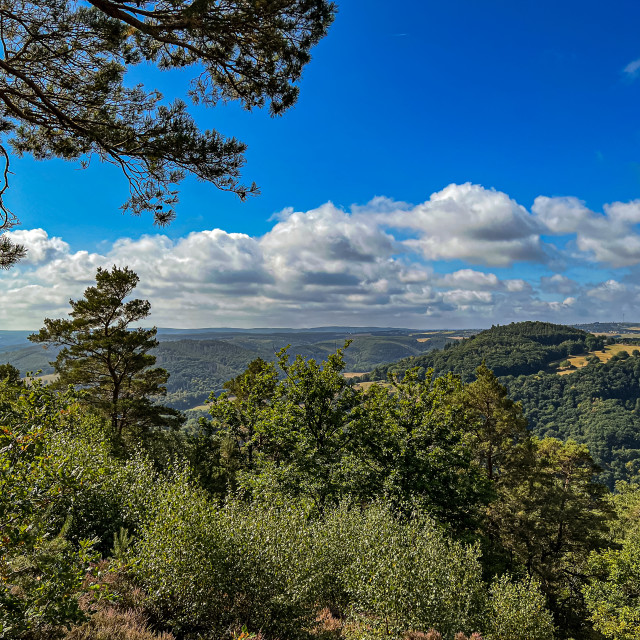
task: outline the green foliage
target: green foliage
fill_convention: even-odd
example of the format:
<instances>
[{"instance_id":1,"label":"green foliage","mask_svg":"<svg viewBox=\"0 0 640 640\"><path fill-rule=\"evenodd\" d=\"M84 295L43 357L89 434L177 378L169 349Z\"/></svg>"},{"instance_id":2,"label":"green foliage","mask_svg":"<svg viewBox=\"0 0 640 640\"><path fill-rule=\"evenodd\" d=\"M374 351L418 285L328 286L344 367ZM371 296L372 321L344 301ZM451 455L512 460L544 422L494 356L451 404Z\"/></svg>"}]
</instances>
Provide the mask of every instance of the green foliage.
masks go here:
<instances>
[{"instance_id":1,"label":"green foliage","mask_svg":"<svg viewBox=\"0 0 640 640\"><path fill-rule=\"evenodd\" d=\"M634 640L640 636L640 546L637 535L625 542L621 550L608 550L601 553L594 553L590 560L590 568L596 576L584 589L584 594L594 628L608 638L616 640Z\"/></svg>"},{"instance_id":2,"label":"green foliage","mask_svg":"<svg viewBox=\"0 0 640 640\"><path fill-rule=\"evenodd\" d=\"M514 582L506 574L494 581L491 586L490 597L485 619L485 640L552 640L555 636L555 631L552 614L546 609L545 598L539 589L538 584L534 581L524 581Z\"/></svg>"},{"instance_id":3,"label":"green foliage","mask_svg":"<svg viewBox=\"0 0 640 640\"><path fill-rule=\"evenodd\" d=\"M326 34L336 8L326 0L289 0L267 3L257 0L235 3L177 1L140 4L107 0L86 3L66 0L16 1L0 7L0 19L3 25L3 52L0 91L4 97L0 131L12 134L10 144L18 155L29 153L37 159L61 158L80 162L85 169L93 156L121 168L129 183L131 196L124 208L136 213L151 212L157 224L166 224L172 219L177 198L176 186L188 173L243 198L258 191L255 184L248 186L239 183L245 144L214 131L200 131L182 99L166 103L159 91L124 84L128 68L145 62L164 70L196 68L189 92L192 101L211 106L222 100L238 100L247 109L268 105L272 114L281 114L295 103L303 67L310 61L310 49ZM0 267L8 267L25 253L5 236L0 239ZM0 232L16 224L0 198ZM10 156L5 146L0 146L1 156L6 161L4 194Z\"/></svg>"},{"instance_id":4,"label":"green foliage","mask_svg":"<svg viewBox=\"0 0 640 640\"><path fill-rule=\"evenodd\" d=\"M136 575L149 594L152 609L159 618L170 623L172 629L187 637L217 638L227 628L241 624L285 637L297 637L311 620L313 611L308 566L314 559L310 542L311 528L307 523L308 513L299 509L264 509L232 503L216 509L205 495L190 485L186 473L175 475L173 484L168 486L142 530L139 542Z\"/></svg>"},{"instance_id":5,"label":"green foliage","mask_svg":"<svg viewBox=\"0 0 640 640\"><path fill-rule=\"evenodd\" d=\"M358 518L358 526L355 537L347 542L350 546L349 563L345 572L346 588L350 596L352 618L363 620L373 630L379 629L380 635L400 638L407 630L437 628L447 638L452 638L454 633L463 631L469 634L481 628L483 621L484 594L478 548L449 541L428 517L417 516L405 522L398 521L386 507L375 505L361 512L346 514L347 518Z\"/></svg>"},{"instance_id":6,"label":"green foliage","mask_svg":"<svg viewBox=\"0 0 640 640\"><path fill-rule=\"evenodd\" d=\"M636 409L640 395L640 361L635 358L613 359L605 363L590 364L568 375L542 374L531 376L522 376L505 380L511 396L521 403L532 430L536 435L555 437L565 440L569 438L587 445L596 462L604 468L600 480L612 489L617 481L630 479L640 458L640 414Z\"/></svg>"},{"instance_id":7,"label":"green foliage","mask_svg":"<svg viewBox=\"0 0 640 640\"><path fill-rule=\"evenodd\" d=\"M475 370L482 362L498 376L533 374L546 367L552 362L571 354L584 352L589 334L571 327L541 322L522 322L501 326L495 326L447 348L377 368L369 374L368 379L373 380L385 379L389 372L401 374L409 368L420 367L425 370L432 367L438 376L450 372L459 374L464 381L472 381Z\"/></svg>"},{"instance_id":8,"label":"green foliage","mask_svg":"<svg viewBox=\"0 0 640 640\"><path fill-rule=\"evenodd\" d=\"M404 379L394 381L394 394L381 387L373 387L366 393L351 386L342 375L344 364L343 349L339 350L321 364L298 357L291 363L285 350L280 352L279 363L283 377L278 382L275 367L260 360L254 361L246 373L229 383L230 392L213 399L210 411L213 421L204 427L212 446L212 455L220 463L216 477L226 474L228 487L236 483L250 494L272 500L274 496L311 499L320 510L349 496L367 502L383 495L400 506L418 502L440 521L462 530L472 529L482 503L488 499L488 487L478 466L471 463L472 455L465 433L468 418L457 401L461 384L453 377L419 380L416 372L409 372ZM223 445L231 440L235 445L236 457L227 451L223 457Z\"/></svg>"},{"instance_id":9,"label":"green foliage","mask_svg":"<svg viewBox=\"0 0 640 640\"><path fill-rule=\"evenodd\" d=\"M500 476L511 471L523 462L523 445L528 441L527 422L523 415L521 406L513 402L507 395L507 389L500 384L496 376L483 363L476 371L476 380L465 386L462 392L462 402L471 420L471 430L473 434L473 449L475 457L486 472L489 479L499 481Z\"/></svg>"},{"instance_id":10,"label":"green foliage","mask_svg":"<svg viewBox=\"0 0 640 640\"><path fill-rule=\"evenodd\" d=\"M529 461L498 486L498 499L490 506L488 515L491 535L525 573L538 580L559 628L570 635L584 633L585 610L580 588L586 583L589 573L586 564L590 551L607 547L608 524L613 514L606 498L607 489L596 481L598 469L584 446L571 441L565 443L551 438L540 440L533 438L530 443Z\"/></svg>"},{"instance_id":11,"label":"green foliage","mask_svg":"<svg viewBox=\"0 0 640 640\"><path fill-rule=\"evenodd\" d=\"M167 371L159 368L151 368L156 358L148 353L157 344L156 329L130 329L130 324L145 319L150 313L150 302L138 299L124 300L131 295L139 280L138 276L128 268L120 269L114 266L111 271L98 268L96 275L96 285L86 289L82 300L70 301L72 319L45 320L45 327L28 338L33 342L62 347L53 365L59 377L55 384L58 389L69 385L86 390L84 399L110 421L113 441L118 447L135 442L155 427L177 426L180 421L178 412L155 404L151 398L166 392Z\"/></svg>"},{"instance_id":12,"label":"green foliage","mask_svg":"<svg viewBox=\"0 0 640 640\"><path fill-rule=\"evenodd\" d=\"M637 638L640 633L640 521L638 517L640 513L640 492L637 484L620 482L616 485L617 493L611 498L617 514L617 521L612 529L613 537L611 548L593 552L588 560L592 578L583 590L590 617L595 629L605 637L617 640L628 640Z\"/></svg>"},{"instance_id":13,"label":"green foliage","mask_svg":"<svg viewBox=\"0 0 640 640\"><path fill-rule=\"evenodd\" d=\"M609 499L587 448L573 441L530 438L520 409L487 366L478 367L475 381L465 385L455 376L410 370L386 387L375 385L364 393L343 378L344 355L340 349L323 363L279 353L279 367L260 358L226 384L226 392L212 403L212 419L193 434L166 433L124 458L114 456L109 426L78 404L72 392L59 393L38 383L0 381L0 635L26 638L33 633L55 638L65 626L94 613L77 599L91 583L86 573L97 553L109 557L125 580L118 586L123 601L135 602L155 630L167 630L183 640L224 638L244 627L243 637L264 632L265 637L302 638L320 630L315 620L320 608L339 616L343 638L462 638L477 632L488 640L534 640L550 638L634 638L640 594L639 493L635 483L618 484L618 495ZM98 606L99 615L68 632L69 638L126 633L124 609L110 617ZM130 634L154 637L142 620L135 619ZM613 508L619 520L609 532Z\"/></svg>"},{"instance_id":14,"label":"green foliage","mask_svg":"<svg viewBox=\"0 0 640 640\"><path fill-rule=\"evenodd\" d=\"M397 505L418 504L440 522L448 524L460 535L476 526L481 512L490 496L490 485L481 468L473 462L474 453L468 427L474 421L459 400L462 386L457 378L450 375L434 379L430 370L421 381L417 370L409 370L401 380L391 378L392 394L386 388L374 386L365 395L359 418L360 430L350 455L347 475L355 481L349 488L350 494L369 501L377 496L385 496ZM359 469L360 475L354 475L352 469Z\"/></svg>"},{"instance_id":15,"label":"green foliage","mask_svg":"<svg viewBox=\"0 0 640 640\"><path fill-rule=\"evenodd\" d=\"M71 396L59 396L35 382L29 388L6 380L0 383L0 636L20 638L44 628L61 626L84 618L76 597L85 588L83 582L95 555L92 551L93 541L81 540L75 548L65 538L70 525L69 519L57 530L51 513L66 496L72 495L81 483L81 472L66 459L48 456L47 447L54 431L72 417Z\"/></svg>"},{"instance_id":16,"label":"green foliage","mask_svg":"<svg viewBox=\"0 0 640 640\"><path fill-rule=\"evenodd\" d=\"M20 378L20 371L15 367L9 363L5 363L7 364L0 365L0 380L6 380L11 384L15 384L19 382Z\"/></svg>"}]
</instances>

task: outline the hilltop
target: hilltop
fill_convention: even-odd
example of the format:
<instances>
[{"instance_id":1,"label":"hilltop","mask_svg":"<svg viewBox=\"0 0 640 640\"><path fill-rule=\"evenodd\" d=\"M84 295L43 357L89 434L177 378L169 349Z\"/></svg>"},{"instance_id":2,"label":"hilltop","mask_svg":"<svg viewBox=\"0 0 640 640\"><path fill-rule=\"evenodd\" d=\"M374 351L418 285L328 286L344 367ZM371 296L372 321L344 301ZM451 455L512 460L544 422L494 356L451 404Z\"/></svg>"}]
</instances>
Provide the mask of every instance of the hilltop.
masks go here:
<instances>
[{"instance_id":1,"label":"hilltop","mask_svg":"<svg viewBox=\"0 0 640 640\"><path fill-rule=\"evenodd\" d=\"M394 363L376 367L364 380L386 380L388 373L402 373L411 367L419 367L425 370L432 367L437 375L448 372L457 373L465 381L473 379L476 368L483 362L499 376L529 374L535 373L547 367L554 361L601 347L603 340L575 327L535 321L529 321L503 325L497 325L455 343L445 345L443 349L437 350L415 357L406 358Z\"/></svg>"},{"instance_id":2,"label":"hilltop","mask_svg":"<svg viewBox=\"0 0 640 640\"><path fill-rule=\"evenodd\" d=\"M539 437L554 437L563 440L571 439L587 445L595 460L604 469L599 479L612 489L618 480L631 480L640 469L640 350L633 328L616 324L587 326L602 329L597 336L575 327L539 322L521 322L492 328L438 350L375 368L366 378L372 380L385 380L388 373L401 374L409 368L418 367L423 372L432 367L438 376L453 371L466 381L474 380L476 367L484 361L496 374L507 388L511 398L521 403L530 430Z\"/></svg>"}]
</instances>

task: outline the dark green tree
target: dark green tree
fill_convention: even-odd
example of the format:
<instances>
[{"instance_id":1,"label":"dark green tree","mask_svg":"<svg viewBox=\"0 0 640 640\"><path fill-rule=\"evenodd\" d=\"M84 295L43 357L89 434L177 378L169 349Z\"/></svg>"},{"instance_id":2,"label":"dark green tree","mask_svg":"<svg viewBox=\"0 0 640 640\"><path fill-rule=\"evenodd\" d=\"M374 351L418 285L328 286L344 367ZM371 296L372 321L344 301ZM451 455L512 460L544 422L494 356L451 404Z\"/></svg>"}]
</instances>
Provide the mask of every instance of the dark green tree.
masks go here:
<instances>
[{"instance_id":1,"label":"dark green tree","mask_svg":"<svg viewBox=\"0 0 640 640\"><path fill-rule=\"evenodd\" d=\"M522 443L528 440L527 422L522 413L522 407L508 397L506 387L502 386L494 374L484 363L476 369L476 380L465 386L462 395L462 404L466 409L470 420L475 458L485 470L489 479L494 480L504 471L519 464Z\"/></svg>"},{"instance_id":2,"label":"dark green tree","mask_svg":"<svg viewBox=\"0 0 640 640\"><path fill-rule=\"evenodd\" d=\"M597 481L599 469L591 457L587 447L570 440L564 443L554 438L532 438L528 446L530 450L529 462L503 480L498 488L498 499L488 508L492 534L511 556L515 566L519 565L530 576L539 580L563 637L591 638L582 591L590 573L587 563L590 552L602 550L608 545L608 525L613 513L606 499L608 489Z\"/></svg>"},{"instance_id":3,"label":"dark green tree","mask_svg":"<svg viewBox=\"0 0 640 640\"><path fill-rule=\"evenodd\" d=\"M213 106L219 101L238 100L247 109L268 105L272 115L279 115L295 103L299 91L296 84L310 58L310 49L325 35L334 15L334 4L326 0L132 0L45 0L41 2L17 0L0 4L0 40L3 48L0 63L0 154L5 165L0 176L0 232L11 227L16 220L3 203L9 172L9 143L16 154L30 153L37 159L62 158L88 164L92 157L118 166L129 180L131 196L125 207L135 213L152 212L158 224L166 224L174 217L175 187L188 173L243 198L258 191L255 184L248 186L240 183L240 170L244 162L245 144L214 131L200 131L181 99L165 104L159 92L140 85L128 87L123 83L128 67L145 62L163 69L192 67L191 100ZM0 239L0 266L8 267L24 253L6 237Z\"/></svg>"},{"instance_id":4,"label":"dark green tree","mask_svg":"<svg viewBox=\"0 0 640 640\"><path fill-rule=\"evenodd\" d=\"M115 266L110 270L97 268L96 285L87 288L82 299L71 302L71 319L47 319L39 333L28 336L32 342L62 347L53 365L58 377L56 384L60 389L69 385L85 390L85 400L109 420L115 444L121 445L145 435L154 427L178 426L180 413L157 404L152 399L166 393L167 370L153 367L156 358L148 352L158 344L155 329L131 328L131 324L146 319L150 312L150 302L138 299L127 300L139 281L138 275L126 267L122 269Z\"/></svg>"},{"instance_id":5,"label":"dark green tree","mask_svg":"<svg viewBox=\"0 0 640 640\"><path fill-rule=\"evenodd\" d=\"M18 369L9 363L5 363L7 364L0 365L0 380L5 380L12 384L15 384L19 382L21 377L19 369Z\"/></svg>"}]
</instances>

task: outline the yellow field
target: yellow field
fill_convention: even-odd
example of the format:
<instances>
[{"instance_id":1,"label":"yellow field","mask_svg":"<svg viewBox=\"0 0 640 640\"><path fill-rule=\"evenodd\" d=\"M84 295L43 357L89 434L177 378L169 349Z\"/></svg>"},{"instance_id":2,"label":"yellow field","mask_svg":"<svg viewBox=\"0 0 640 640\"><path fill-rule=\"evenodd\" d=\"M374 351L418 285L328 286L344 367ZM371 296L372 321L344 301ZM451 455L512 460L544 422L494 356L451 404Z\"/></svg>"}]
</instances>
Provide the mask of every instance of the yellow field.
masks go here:
<instances>
[{"instance_id":1,"label":"yellow field","mask_svg":"<svg viewBox=\"0 0 640 640\"><path fill-rule=\"evenodd\" d=\"M426 336L439 334L446 333L450 333L453 331L425 331L423 332L419 332L410 334L410 336L414 336L419 335Z\"/></svg>"},{"instance_id":2,"label":"yellow field","mask_svg":"<svg viewBox=\"0 0 640 640\"><path fill-rule=\"evenodd\" d=\"M342 374L344 378L349 379L357 377L364 375L369 372L343 372L343 374Z\"/></svg>"},{"instance_id":3,"label":"yellow field","mask_svg":"<svg viewBox=\"0 0 640 640\"><path fill-rule=\"evenodd\" d=\"M571 373L577 369L581 368L587 365L587 362L586 358L594 355L598 357L601 362L607 362L615 355L623 351L627 352L631 355L633 351L637 349L640 350L640 347L636 345L617 345L610 345L605 347L604 351L594 351L585 355L573 356L566 359L576 368L558 369L557 373L560 375L566 375Z\"/></svg>"},{"instance_id":4,"label":"yellow field","mask_svg":"<svg viewBox=\"0 0 640 640\"><path fill-rule=\"evenodd\" d=\"M417 338L417 342L422 343L426 342L432 339L430 338L426 337L428 338Z\"/></svg>"},{"instance_id":5,"label":"yellow field","mask_svg":"<svg viewBox=\"0 0 640 640\"><path fill-rule=\"evenodd\" d=\"M193 407L192 407L184 411L205 411L209 409L210 405L210 402L206 404Z\"/></svg>"},{"instance_id":6,"label":"yellow field","mask_svg":"<svg viewBox=\"0 0 640 640\"><path fill-rule=\"evenodd\" d=\"M22 379L28 384L30 384L31 380L36 379L41 381L45 384L48 384L54 381L58 378L58 374L48 374L32 377Z\"/></svg>"},{"instance_id":7,"label":"yellow field","mask_svg":"<svg viewBox=\"0 0 640 640\"><path fill-rule=\"evenodd\" d=\"M374 381L369 382L363 382L355 384L355 388L361 390L368 390L372 386L377 384L384 387L389 389L393 387L389 382Z\"/></svg>"}]
</instances>

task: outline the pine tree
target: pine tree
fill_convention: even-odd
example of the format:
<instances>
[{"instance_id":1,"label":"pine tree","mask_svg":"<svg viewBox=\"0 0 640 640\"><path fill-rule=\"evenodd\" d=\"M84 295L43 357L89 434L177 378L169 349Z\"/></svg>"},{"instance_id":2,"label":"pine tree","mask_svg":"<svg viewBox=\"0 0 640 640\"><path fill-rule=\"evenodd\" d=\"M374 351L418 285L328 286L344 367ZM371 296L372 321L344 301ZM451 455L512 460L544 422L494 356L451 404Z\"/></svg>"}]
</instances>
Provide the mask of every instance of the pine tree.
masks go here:
<instances>
[{"instance_id":1,"label":"pine tree","mask_svg":"<svg viewBox=\"0 0 640 640\"><path fill-rule=\"evenodd\" d=\"M150 304L147 300L134 299L126 301L137 285L139 278L131 269L114 267L110 271L98 267L95 286L87 287L81 300L71 301L71 319L47 319L39 333L28 336L32 342L62 347L53 365L58 377L56 383L58 387L72 386L85 390L86 401L100 413L109 419L114 442L120 446L143 436L155 427L173 427L180 423L179 412L154 403L153 397L166 394L165 384L169 374L163 368L153 368L156 358L148 352L157 346L156 329L130 328L131 324L144 320L150 314Z\"/></svg>"}]
</instances>

